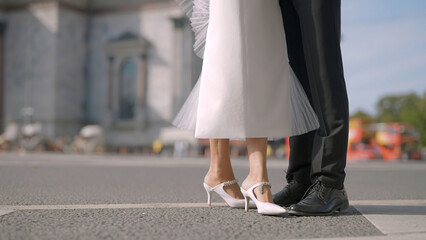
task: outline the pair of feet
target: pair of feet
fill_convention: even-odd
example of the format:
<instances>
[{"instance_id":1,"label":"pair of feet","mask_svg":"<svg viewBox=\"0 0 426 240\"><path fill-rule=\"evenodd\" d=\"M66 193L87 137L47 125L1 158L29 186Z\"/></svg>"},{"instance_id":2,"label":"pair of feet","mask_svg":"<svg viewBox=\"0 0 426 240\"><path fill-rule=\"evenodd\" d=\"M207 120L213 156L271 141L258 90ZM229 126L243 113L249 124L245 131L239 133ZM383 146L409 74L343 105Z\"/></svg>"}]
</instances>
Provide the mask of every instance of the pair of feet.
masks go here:
<instances>
[{"instance_id":1,"label":"pair of feet","mask_svg":"<svg viewBox=\"0 0 426 240\"><path fill-rule=\"evenodd\" d=\"M345 188L339 189L325 186L321 181L317 181L310 186L301 184L294 180L291 181L280 191L272 196L270 186L266 185L253 188L254 196L258 201L266 203L274 203L283 207L289 207L288 213L292 215L305 216L321 216L328 215L345 210L350 206ZM223 189L227 194L236 199L245 199L241 191L246 191L259 182L268 182L267 179L258 179L255 177L249 175L242 183L241 190L237 184L228 185L223 187ZM207 174L204 180L207 185L212 186L216 186L222 183L234 179L225 179L216 177L213 175Z\"/></svg>"},{"instance_id":2,"label":"pair of feet","mask_svg":"<svg viewBox=\"0 0 426 240\"><path fill-rule=\"evenodd\" d=\"M254 188L254 194L257 199L262 202L268 202L273 203L272 193L270 187L266 185L263 186L263 191L258 187ZM224 182L233 180L233 177L225 178L213 175L208 173L205 177L204 180L205 183L210 186L216 186ZM236 199L244 199L243 195L238 184L234 184L223 187L224 191L232 197ZM241 188L247 190L255 184L261 182L268 182L268 179L264 179L249 175L242 183Z\"/></svg>"}]
</instances>

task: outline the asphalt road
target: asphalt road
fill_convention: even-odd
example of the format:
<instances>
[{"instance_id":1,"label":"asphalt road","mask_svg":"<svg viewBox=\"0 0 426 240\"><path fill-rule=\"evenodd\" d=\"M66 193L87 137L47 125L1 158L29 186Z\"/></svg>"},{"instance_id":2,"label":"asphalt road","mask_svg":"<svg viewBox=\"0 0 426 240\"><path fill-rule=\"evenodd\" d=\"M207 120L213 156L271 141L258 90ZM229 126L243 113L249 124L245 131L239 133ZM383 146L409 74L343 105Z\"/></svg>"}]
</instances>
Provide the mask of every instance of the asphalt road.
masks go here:
<instances>
[{"instance_id":1,"label":"asphalt road","mask_svg":"<svg viewBox=\"0 0 426 240\"><path fill-rule=\"evenodd\" d=\"M345 212L331 217L292 217L286 214L278 217L260 216L254 209L247 213L240 209L231 209L221 204L209 208L205 206L206 195L201 183L208 166L208 159L198 158L189 158L185 159L111 155L107 156L42 154L21 155L15 154L0 154L0 239L209 239L271 239L310 238L375 237L387 236L385 232L359 212L359 208L353 206ZM348 163L347 169L346 188L352 202L377 201L426 200L426 166L425 162L389 163L375 162ZM277 191L285 185L284 171L288 163L281 159L270 159L268 164L269 174L273 192ZM232 160L236 176L241 182L249 170L246 158L237 158ZM214 194L213 202L223 202ZM25 205L30 209L17 209Z\"/></svg>"}]
</instances>

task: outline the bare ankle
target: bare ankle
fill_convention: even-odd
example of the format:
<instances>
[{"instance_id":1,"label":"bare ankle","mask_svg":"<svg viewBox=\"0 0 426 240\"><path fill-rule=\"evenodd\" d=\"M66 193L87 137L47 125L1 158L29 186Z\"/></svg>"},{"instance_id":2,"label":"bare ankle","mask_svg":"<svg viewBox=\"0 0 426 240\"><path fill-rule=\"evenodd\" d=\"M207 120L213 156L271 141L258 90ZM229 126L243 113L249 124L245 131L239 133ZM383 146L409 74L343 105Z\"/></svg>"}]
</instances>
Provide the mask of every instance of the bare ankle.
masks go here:
<instances>
[{"instance_id":1,"label":"bare ankle","mask_svg":"<svg viewBox=\"0 0 426 240\"><path fill-rule=\"evenodd\" d=\"M253 175L255 174L249 174L244 181L256 183L259 182L265 182L269 181L268 177L264 175L259 174Z\"/></svg>"},{"instance_id":2,"label":"bare ankle","mask_svg":"<svg viewBox=\"0 0 426 240\"><path fill-rule=\"evenodd\" d=\"M213 170L214 171L209 170L205 176L204 180L207 184L207 182L212 182L218 184L219 184L225 181L230 181L235 179L235 178L232 173L230 174L220 170L219 171Z\"/></svg>"}]
</instances>

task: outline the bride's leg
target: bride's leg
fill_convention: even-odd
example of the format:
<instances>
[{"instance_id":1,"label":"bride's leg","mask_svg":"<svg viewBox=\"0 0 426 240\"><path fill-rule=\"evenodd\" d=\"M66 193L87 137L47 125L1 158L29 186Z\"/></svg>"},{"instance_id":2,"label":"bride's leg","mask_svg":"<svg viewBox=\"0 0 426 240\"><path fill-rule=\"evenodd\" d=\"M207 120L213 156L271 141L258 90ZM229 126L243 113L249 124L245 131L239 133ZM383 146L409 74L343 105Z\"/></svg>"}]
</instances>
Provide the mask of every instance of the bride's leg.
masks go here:
<instances>
[{"instance_id":1,"label":"bride's leg","mask_svg":"<svg viewBox=\"0 0 426 240\"><path fill-rule=\"evenodd\" d=\"M266 162L267 138L247 138L246 140L248 153L249 157L249 163L250 169L249 174L242 184L242 188L246 190L250 188L253 185L259 182L268 182L268 176ZM263 202L272 202L271 190L269 186L263 186L264 193L262 195L258 186L254 190L257 199Z\"/></svg>"},{"instance_id":2,"label":"bride's leg","mask_svg":"<svg viewBox=\"0 0 426 240\"><path fill-rule=\"evenodd\" d=\"M210 186L213 187L226 181L229 181L235 179L230 159L229 144L229 139L210 139L210 149L211 155L210 166L209 170L204 179L205 183ZM237 184L233 184L225 187L224 188L225 191L234 198L243 199L243 196Z\"/></svg>"}]
</instances>

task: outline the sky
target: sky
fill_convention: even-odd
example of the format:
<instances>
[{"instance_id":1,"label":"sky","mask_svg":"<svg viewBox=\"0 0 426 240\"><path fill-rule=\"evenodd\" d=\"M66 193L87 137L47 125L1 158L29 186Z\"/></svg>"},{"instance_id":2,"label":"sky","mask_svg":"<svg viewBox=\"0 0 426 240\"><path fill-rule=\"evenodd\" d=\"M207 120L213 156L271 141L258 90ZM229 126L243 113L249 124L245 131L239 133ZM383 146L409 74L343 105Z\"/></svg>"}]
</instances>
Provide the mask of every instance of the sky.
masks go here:
<instances>
[{"instance_id":1,"label":"sky","mask_svg":"<svg viewBox=\"0 0 426 240\"><path fill-rule=\"evenodd\" d=\"M418 94L426 93L426 0L342 0L342 53L351 114L359 110L365 111L371 114L376 114L375 105L381 97L388 95L403 94L414 92Z\"/></svg>"}]
</instances>

